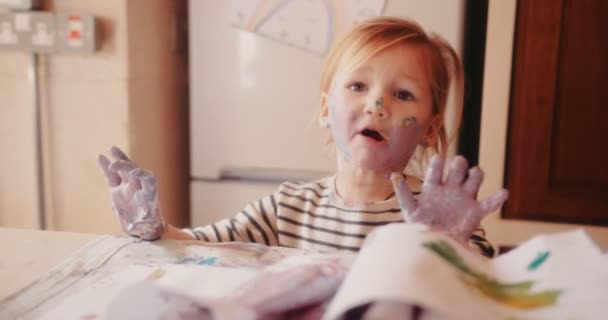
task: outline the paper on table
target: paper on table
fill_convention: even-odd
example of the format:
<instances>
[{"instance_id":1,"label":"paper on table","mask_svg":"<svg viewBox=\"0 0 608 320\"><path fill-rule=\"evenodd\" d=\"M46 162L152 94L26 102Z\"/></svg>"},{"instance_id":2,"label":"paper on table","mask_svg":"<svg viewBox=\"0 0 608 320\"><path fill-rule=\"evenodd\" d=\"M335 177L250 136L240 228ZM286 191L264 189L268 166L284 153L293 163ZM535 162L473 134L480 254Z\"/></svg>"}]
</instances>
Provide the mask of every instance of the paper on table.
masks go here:
<instances>
[{"instance_id":1,"label":"paper on table","mask_svg":"<svg viewBox=\"0 0 608 320\"><path fill-rule=\"evenodd\" d=\"M107 311L107 319L124 320L136 318L172 320L199 319L281 319L285 317L291 319L320 319L320 314L316 315L317 311L323 311L325 302L329 301L340 285L352 261L352 254L336 254L296 255L285 258L261 270L251 271L251 276L236 283L233 278L234 274L221 267L216 272L217 278L230 283L230 290L224 290L224 294L212 296L187 292L186 288L176 286L172 283L163 283L148 281L141 282L122 291L114 298ZM191 279L190 285L211 286L200 274ZM315 314L315 316L303 317L303 313Z\"/></svg>"},{"instance_id":2,"label":"paper on table","mask_svg":"<svg viewBox=\"0 0 608 320\"><path fill-rule=\"evenodd\" d=\"M606 259L585 233L578 231L536 237L507 254L493 260L489 260L469 251L443 234L432 232L423 226L398 224L379 228L369 236L334 298L330 302L323 319L341 319L346 313L370 302L384 301L403 302L406 306L400 310L415 310L408 306L419 305L423 319L602 319L608 310L608 271ZM298 261L324 267L332 256L328 254L324 256L290 257L258 271L247 280L262 286L245 286L246 295L228 294L232 299L215 300L188 292L185 288L169 287L148 283L136 285L121 293L123 297L134 297L129 304L117 297L110 310L116 319L129 319L120 315L136 314L142 305L156 305L145 315L150 319L187 319L191 316L213 319L255 319L261 315L249 307L255 301L273 304L272 296L295 296L304 290L305 283L298 279L302 273L294 272L291 279L277 273L275 278L264 276L271 269L287 270L300 268ZM306 319L316 319L322 316L322 311ZM342 280L331 276L324 281ZM243 282L233 288L243 289ZM263 305L261 309L271 308Z\"/></svg>"},{"instance_id":3,"label":"paper on table","mask_svg":"<svg viewBox=\"0 0 608 320\"><path fill-rule=\"evenodd\" d=\"M123 291L135 284L147 280L152 280L160 284L179 289L181 293L199 297L211 297L224 295L236 286L250 278L259 269L293 255L305 256L314 253L309 251L244 243L230 243L216 244L197 241L171 241L141 242L132 238L104 236L91 242L56 267L16 294L0 301L0 319L104 319L110 302Z\"/></svg>"},{"instance_id":4,"label":"paper on table","mask_svg":"<svg viewBox=\"0 0 608 320\"><path fill-rule=\"evenodd\" d=\"M193 241L136 242L131 238L104 237L90 244L21 292L0 302L0 318L98 319L146 313L147 318L184 319L209 316L212 308L225 319L242 319L253 316L251 310L273 311L276 300L287 302L318 301L319 296L328 301L327 312L323 303L301 316L316 319L324 314L324 319L338 319L346 312L369 302L391 300L420 306L424 311L421 319L595 319L603 319L608 312L608 260L582 231L538 236L506 254L493 260L488 260L468 250L445 236L416 225L393 224L379 228L369 236L356 260L352 262L353 255L335 253L321 254L303 250L248 244L209 244ZM301 293L320 292L318 297Z\"/></svg>"},{"instance_id":5,"label":"paper on table","mask_svg":"<svg viewBox=\"0 0 608 320\"><path fill-rule=\"evenodd\" d=\"M377 229L366 242L323 319L337 319L348 310L373 301L392 300L419 305L449 319L604 319L608 311L608 265L601 252L582 231L577 231L536 237L503 256L493 260L487 260L465 249L444 235L427 231L414 225L394 224Z\"/></svg>"}]
</instances>

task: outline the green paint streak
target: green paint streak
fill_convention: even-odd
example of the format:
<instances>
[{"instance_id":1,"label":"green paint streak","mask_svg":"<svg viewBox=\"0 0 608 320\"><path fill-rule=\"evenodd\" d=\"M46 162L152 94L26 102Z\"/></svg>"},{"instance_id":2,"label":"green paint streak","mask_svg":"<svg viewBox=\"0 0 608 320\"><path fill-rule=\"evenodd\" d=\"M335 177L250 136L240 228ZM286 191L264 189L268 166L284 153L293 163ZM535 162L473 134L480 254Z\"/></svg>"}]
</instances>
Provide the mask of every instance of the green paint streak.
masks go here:
<instances>
[{"instance_id":1,"label":"green paint streak","mask_svg":"<svg viewBox=\"0 0 608 320\"><path fill-rule=\"evenodd\" d=\"M381 108L383 103L383 98L381 98L375 101L375 107L377 108Z\"/></svg>"},{"instance_id":2,"label":"green paint streak","mask_svg":"<svg viewBox=\"0 0 608 320\"><path fill-rule=\"evenodd\" d=\"M549 250L544 252L540 252L536 258L528 265L527 269L530 271L532 271L536 269L542 264L544 263L550 254Z\"/></svg>"},{"instance_id":3,"label":"green paint streak","mask_svg":"<svg viewBox=\"0 0 608 320\"><path fill-rule=\"evenodd\" d=\"M410 126L418 120L414 117L409 117L404 119L403 119L400 124L400 125L402 128L406 128Z\"/></svg>"},{"instance_id":4,"label":"green paint streak","mask_svg":"<svg viewBox=\"0 0 608 320\"><path fill-rule=\"evenodd\" d=\"M468 286L475 289L486 297L506 306L513 308L525 310L550 306L555 304L563 290L547 290L539 292L531 292L535 281L526 281L511 283L503 283L485 274L471 268L466 263L453 247L447 242L443 240L439 240L423 243L423 246L437 254L461 272L461 280Z\"/></svg>"}]
</instances>

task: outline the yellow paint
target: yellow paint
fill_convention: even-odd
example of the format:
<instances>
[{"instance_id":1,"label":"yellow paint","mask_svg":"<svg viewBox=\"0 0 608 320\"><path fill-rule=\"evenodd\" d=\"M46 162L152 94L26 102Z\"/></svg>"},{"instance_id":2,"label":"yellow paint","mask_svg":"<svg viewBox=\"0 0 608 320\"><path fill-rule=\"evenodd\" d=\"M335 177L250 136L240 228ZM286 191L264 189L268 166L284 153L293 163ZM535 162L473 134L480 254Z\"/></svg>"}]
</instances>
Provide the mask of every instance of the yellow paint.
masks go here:
<instances>
[{"instance_id":1,"label":"yellow paint","mask_svg":"<svg viewBox=\"0 0 608 320\"><path fill-rule=\"evenodd\" d=\"M161 278L165 275L166 271L164 269L158 268L157 268L146 277L145 280L150 280L152 281L157 280Z\"/></svg>"}]
</instances>

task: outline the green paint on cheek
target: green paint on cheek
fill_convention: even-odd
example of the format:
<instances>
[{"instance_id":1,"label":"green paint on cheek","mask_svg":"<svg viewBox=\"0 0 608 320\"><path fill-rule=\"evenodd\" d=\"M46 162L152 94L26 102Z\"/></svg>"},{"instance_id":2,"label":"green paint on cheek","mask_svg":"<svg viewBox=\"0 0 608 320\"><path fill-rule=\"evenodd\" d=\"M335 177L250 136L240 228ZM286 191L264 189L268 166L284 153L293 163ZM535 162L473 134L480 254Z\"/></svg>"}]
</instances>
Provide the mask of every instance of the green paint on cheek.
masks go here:
<instances>
[{"instance_id":1,"label":"green paint on cheek","mask_svg":"<svg viewBox=\"0 0 608 320\"><path fill-rule=\"evenodd\" d=\"M404 119L400 122L400 126L403 128L406 128L410 126L416 122L417 121L416 117L409 117Z\"/></svg>"},{"instance_id":2,"label":"green paint on cheek","mask_svg":"<svg viewBox=\"0 0 608 320\"><path fill-rule=\"evenodd\" d=\"M375 101L375 107L377 108L381 108L383 103L383 98L381 98Z\"/></svg>"}]
</instances>

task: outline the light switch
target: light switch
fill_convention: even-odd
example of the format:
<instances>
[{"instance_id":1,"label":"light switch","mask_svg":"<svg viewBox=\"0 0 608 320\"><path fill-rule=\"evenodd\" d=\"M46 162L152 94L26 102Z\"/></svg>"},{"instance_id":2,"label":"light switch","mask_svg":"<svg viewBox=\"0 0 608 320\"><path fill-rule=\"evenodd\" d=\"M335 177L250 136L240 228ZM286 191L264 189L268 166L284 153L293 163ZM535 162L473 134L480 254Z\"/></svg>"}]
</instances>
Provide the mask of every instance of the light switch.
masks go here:
<instances>
[{"instance_id":1,"label":"light switch","mask_svg":"<svg viewBox=\"0 0 608 320\"><path fill-rule=\"evenodd\" d=\"M71 15L58 13L56 15L57 45L58 51L67 52L92 53L97 49L97 44L96 25L94 16L88 15Z\"/></svg>"}]
</instances>

